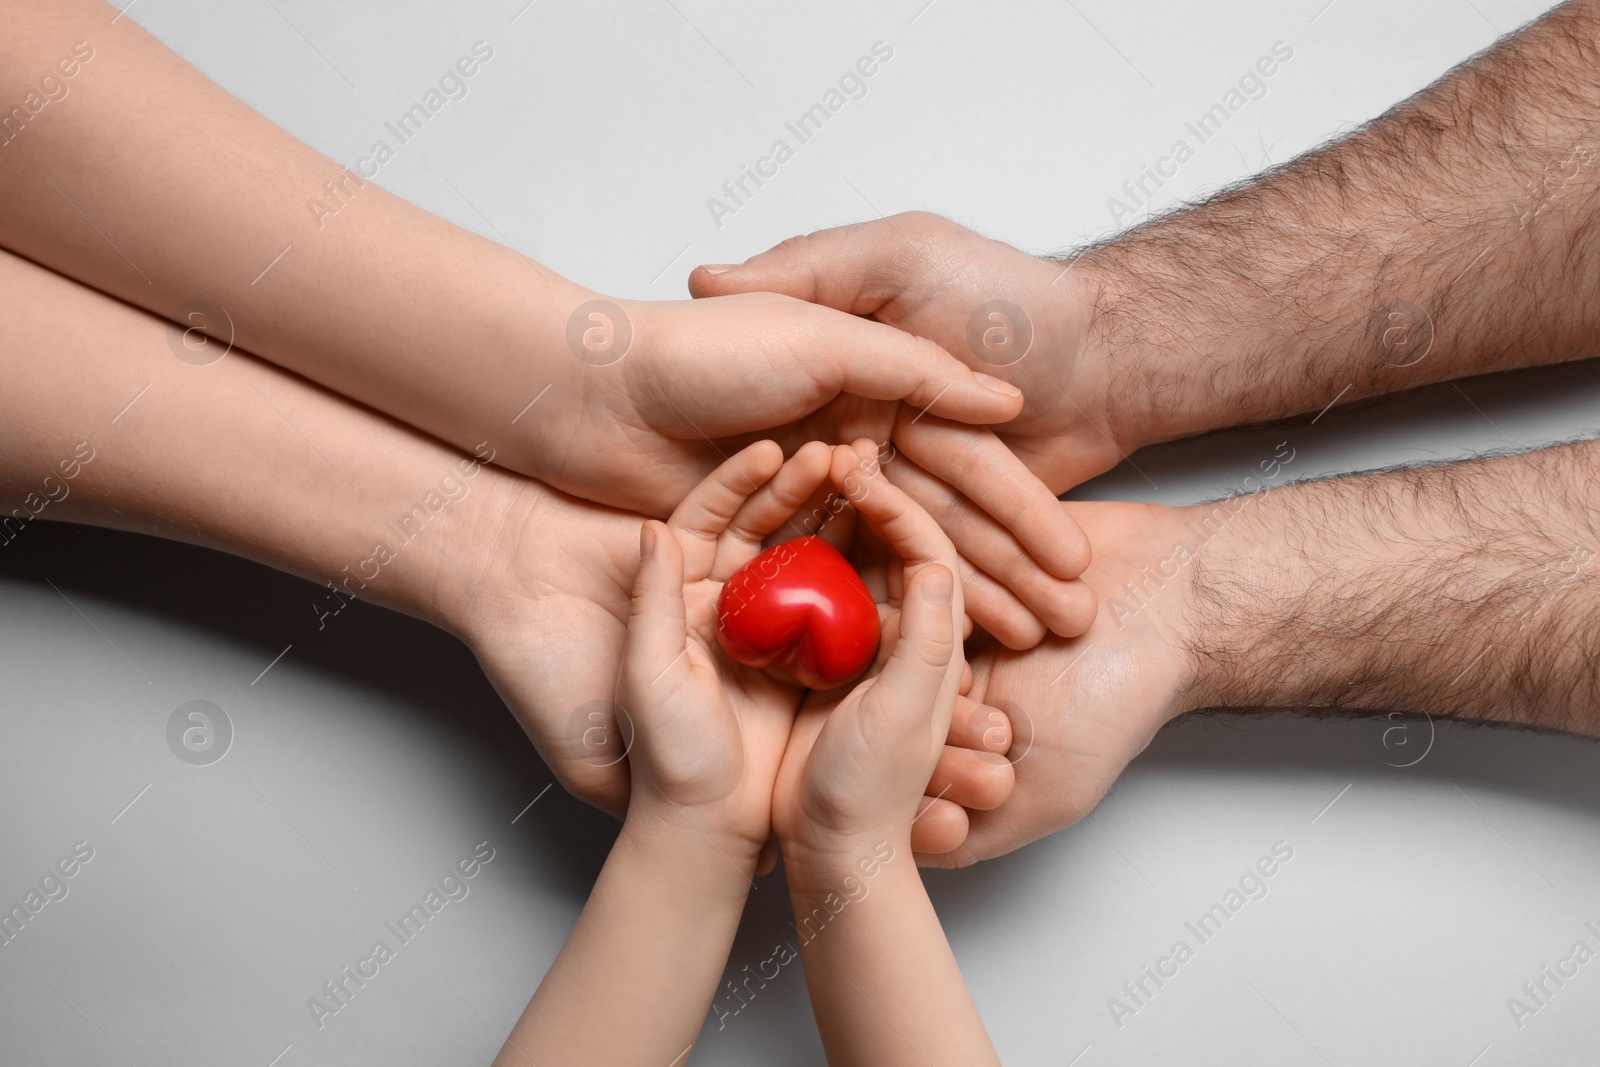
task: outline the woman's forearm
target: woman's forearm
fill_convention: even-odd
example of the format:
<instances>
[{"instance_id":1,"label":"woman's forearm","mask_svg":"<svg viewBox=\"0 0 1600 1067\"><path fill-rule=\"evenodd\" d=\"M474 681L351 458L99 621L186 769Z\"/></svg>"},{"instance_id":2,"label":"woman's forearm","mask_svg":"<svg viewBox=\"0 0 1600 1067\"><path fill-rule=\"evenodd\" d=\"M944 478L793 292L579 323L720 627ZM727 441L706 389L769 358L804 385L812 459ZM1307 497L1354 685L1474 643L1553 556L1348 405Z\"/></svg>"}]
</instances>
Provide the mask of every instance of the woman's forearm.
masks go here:
<instances>
[{"instance_id":1,"label":"woman's forearm","mask_svg":"<svg viewBox=\"0 0 1600 1067\"><path fill-rule=\"evenodd\" d=\"M192 366L174 353L179 331L160 320L4 252L0 254L0 378L0 425L7 427L0 459L0 553L37 519L76 521L148 533L220 548L328 585L328 611L356 595L449 626L452 614L446 577L470 568L468 532L503 505L512 477L235 350L210 366Z\"/></svg>"},{"instance_id":2,"label":"woman's forearm","mask_svg":"<svg viewBox=\"0 0 1600 1067\"><path fill-rule=\"evenodd\" d=\"M0 245L151 312L232 339L241 347L468 449L487 439L506 457L524 453L538 418L514 419L573 357L551 347L564 337L568 315L582 302L581 290L505 247L467 232L379 188L373 163L348 170L294 138L219 87L114 8L94 0L11 3L0 17L0 101L48 101L5 127L0 143ZM479 79L493 76L492 44L462 53ZM70 79L57 63L72 59Z\"/></svg>"}]
</instances>

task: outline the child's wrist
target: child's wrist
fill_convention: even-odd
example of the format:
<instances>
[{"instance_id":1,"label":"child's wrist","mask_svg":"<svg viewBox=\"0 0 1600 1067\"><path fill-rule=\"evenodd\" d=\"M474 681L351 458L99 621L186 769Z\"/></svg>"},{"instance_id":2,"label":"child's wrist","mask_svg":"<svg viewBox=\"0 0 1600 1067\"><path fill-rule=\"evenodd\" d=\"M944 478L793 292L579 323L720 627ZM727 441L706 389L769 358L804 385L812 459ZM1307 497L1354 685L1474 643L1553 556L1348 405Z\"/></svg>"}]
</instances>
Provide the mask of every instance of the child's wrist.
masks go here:
<instances>
[{"instance_id":1,"label":"child's wrist","mask_svg":"<svg viewBox=\"0 0 1600 1067\"><path fill-rule=\"evenodd\" d=\"M878 877L884 868L897 865L914 866L908 828L895 832L832 835L820 838L814 834L788 836L780 840L787 876L793 890L822 894L835 890L849 879L870 881Z\"/></svg>"},{"instance_id":2,"label":"child's wrist","mask_svg":"<svg viewBox=\"0 0 1600 1067\"><path fill-rule=\"evenodd\" d=\"M681 866L701 866L709 861L724 869L737 870L747 881L755 871L763 843L751 835L720 824L716 818L699 811L691 811L658 797L648 799L636 785L618 841L625 838L637 847L670 863Z\"/></svg>"}]
</instances>

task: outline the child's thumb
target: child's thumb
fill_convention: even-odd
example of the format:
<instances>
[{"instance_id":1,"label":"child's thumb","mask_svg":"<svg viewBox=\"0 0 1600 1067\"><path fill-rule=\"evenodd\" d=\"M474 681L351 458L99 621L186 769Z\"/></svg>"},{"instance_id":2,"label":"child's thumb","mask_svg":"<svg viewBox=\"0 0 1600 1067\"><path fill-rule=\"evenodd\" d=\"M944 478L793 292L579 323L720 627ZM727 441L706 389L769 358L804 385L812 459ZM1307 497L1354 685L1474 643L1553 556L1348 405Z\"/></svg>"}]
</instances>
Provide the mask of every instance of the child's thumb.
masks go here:
<instances>
[{"instance_id":1,"label":"child's thumb","mask_svg":"<svg viewBox=\"0 0 1600 1067\"><path fill-rule=\"evenodd\" d=\"M873 694L877 712L904 728L927 721L930 715L939 721L938 709L945 708L942 729L948 729L948 707L952 707L960 679L959 665L952 671L953 661L959 660L960 647L951 605L954 587L952 571L940 564L930 564L920 569L907 589L900 613L901 634L884 668L874 684Z\"/></svg>"},{"instance_id":2,"label":"child's thumb","mask_svg":"<svg viewBox=\"0 0 1600 1067\"><path fill-rule=\"evenodd\" d=\"M635 682L645 685L654 684L681 656L687 642L684 599L684 566L682 549L665 523L648 519L641 528L639 568L635 580L628 627L626 665Z\"/></svg>"}]
</instances>

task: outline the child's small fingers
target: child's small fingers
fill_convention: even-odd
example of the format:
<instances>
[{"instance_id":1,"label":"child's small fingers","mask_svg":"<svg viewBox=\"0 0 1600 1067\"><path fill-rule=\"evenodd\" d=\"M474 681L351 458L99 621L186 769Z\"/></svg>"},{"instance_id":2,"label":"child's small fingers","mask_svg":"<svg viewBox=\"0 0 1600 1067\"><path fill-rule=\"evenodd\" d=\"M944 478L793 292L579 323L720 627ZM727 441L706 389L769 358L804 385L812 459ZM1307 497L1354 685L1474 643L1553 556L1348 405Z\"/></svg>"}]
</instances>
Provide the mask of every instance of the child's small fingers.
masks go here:
<instances>
[{"instance_id":1,"label":"child's small fingers","mask_svg":"<svg viewBox=\"0 0 1600 1067\"><path fill-rule=\"evenodd\" d=\"M684 600L684 554L671 529L658 520L647 520L641 528L641 558L633 590L624 659L624 664L636 699L676 663L681 663L687 640L687 631Z\"/></svg>"},{"instance_id":2,"label":"child's small fingers","mask_svg":"<svg viewBox=\"0 0 1600 1067\"><path fill-rule=\"evenodd\" d=\"M898 638L862 709L870 715L863 723L864 731L881 721L886 728L880 740L888 744L900 744L931 720L938 729L937 738L942 743L960 679L961 648L950 606L957 587L949 568L932 563L915 576L900 612Z\"/></svg>"},{"instance_id":3,"label":"child's small fingers","mask_svg":"<svg viewBox=\"0 0 1600 1067\"><path fill-rule=\"evenodd\" d=\"M947 799L924 796L919 803L918 812L910 828L910 838L913 852L920 855L946 853L959 848L965 840L968 832L969 821L966 809Z\"/></svg>"},{"instance_id":4,"label":"child's small fingers","mask_svg":"<svg viewBox=\"0 0 1600 1067\"><path fill-rule=\"evenodd\" d=\"M1014 737L1010 718L997 708L981 704L965 696L959 696L956 701L946 741L949 745L977 751L1003 755L1009 751Z\"/></svg>"},{"instance_id":5,"label":"child's small fingers","mask_svg":"<svg viewBox=\"0 0 1600 1067\"><path fill-rule=\"evenodd\" d=\"M927 786L927 794L941 797L970 810L988 810L998 807L1010 796L1015 786L1015 771L1012 764L1002 754L946 745L942 751Z\"/></svg>"},{"instance_id":6,"label":"child's small fingers","mask_svg":"<svg viewBox=\"0 0 1600 1067\"><path fill-rule=\"evenodd\" d=\"M803 446L764 484L746 499L726 524L713 575L728 574L759 553L764 538L792 523L795 529L786 532L795 537L802 536L821 524L822 517L796 513L827 480L831 459L831 447L819 441L812 441Z\"/></svg>"},{"instance_id":7,"label":"child's small fingers","mask_svg":"<svg viewBox=\"0 0 1600 1067\"><path fill-rule=\"evenodd\" d=\"M903 491L881 475L874 459L866 460L853 448L842 446L834 450L830 478L855 507L861 519L910 567L936 561L953 567L956 555L953 545L933 518Z\"/></svg>"},{"instance_id":8,"label":"child's small fingers","mask_svg":"<svg viewBox=\"0 0 1600 1067\"><path fill-rule=\"evenodd\" d=\"M688 493L673 512L668 523L684 547L688 573L697 579L708 575L716 557L718 541L747 500L779 471L783 463L782 451L776 442L766 440L753 443L725 461Z\"/></svg>"}]
</instances>

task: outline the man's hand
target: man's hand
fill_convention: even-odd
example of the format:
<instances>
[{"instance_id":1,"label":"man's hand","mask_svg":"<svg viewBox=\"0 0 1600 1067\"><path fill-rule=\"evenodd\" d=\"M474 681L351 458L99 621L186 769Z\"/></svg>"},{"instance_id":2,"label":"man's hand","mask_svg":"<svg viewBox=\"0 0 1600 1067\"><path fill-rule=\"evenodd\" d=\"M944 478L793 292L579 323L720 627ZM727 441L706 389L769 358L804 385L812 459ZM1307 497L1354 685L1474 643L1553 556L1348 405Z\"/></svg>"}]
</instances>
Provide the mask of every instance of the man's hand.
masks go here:
<instances>
[{"instance_id":1,"label":"man's hand","mask_svg":"<svg viewBox=\"0 0 1600 1067\"><path fill-rule=\"evenodd\" d=\"M1131 759L1143 751L1160 728L1189 707L1184 698L1194 673L1185 620L1189 593L1184 585L1186 566L1163 580L1155 570L1165 558L1170 575L1179 546L1197 539L1184 525L1184 510L1152 505L1089 502L1065 504L1100 548L1085 577L1102 605L1087 635L1071 640L1052 638L1030 652L1016 652L992 645L973 656L971 700L1004 712L1015 731L1011 752L1017 783L1008 801L993 809L969 811L970 831L961 848L937 856L919 852L918 861L928 866L958 866L1003 854L1078 821L1096 806ZM1142 599L1135 601L1125 584L1131 583Z\"/></svg>"},{"instance_id":2,"label":"man's hand","mask_svg":"<svg viewBox=\"0 0 1600 1067\"><path fill-rule=\"evenodd\" d=\"M1079 640L1053 640L1026 654L988 648L973 658L972 698L1007 713L1015 728L1016 791L999 809L971 813L971 832L961 849L922 862L955 866L1006 852L1083 818L1164 723L1191 709L1288 707L1417 712L1441 718L1522 724L1600 737L1600 645L1592 621L1600 612L1600 509L1591 490L1600 474L1600 441L1585 441L1514 456L1298 484L1184 508L1114 503L1065 503L1102 549L1086 576L1101 603L1093 628Z\"/></svg>"},{"instance_id":3,"label":"man's hand","mask_svg":"<svg viewBox=\"0 0 1600 1067\"><path fill-rule=\"evenodd\" d=\"M699 297L769 289L889 323L935 341L972 366L1021 386L1028 401L1020 417L996 429L1027 465L1058 493L1141 446L1225 427L1272 420L1451 378L1594 356L1600 344L1600 140L1600 0L1564 3L1356 132L1184 210L1163 215L1059 263L1036 259L919 212L793 239L739 266L697 269L690 290ZM923 468L935 468L906 439L901 446ZM917 497L937 516L937 492Z\"/></svg>"},{"instance_id":4,"label":"man's hand","mask_svg":"<svg viewBox=\"0 0 1600 1067\"><path fill-rule=\"evenodd\" d=\"M1094 305L1072 263L1036 258L932 214L916 212L793 238L739 265L697 268L690 277L691 292L698 297L769 290L873 319L930 340L977 370L1019 386L1026 398L1021 415L996 428L1001 439L1055 494L1110 468L1125 454L1117 436L1128 415L1120 406L1130 397L1129 382L1089 352L1088 333ZM960 468L960 453L917 426L901 426L895 440L918 465L949 481ZM936 517L941 510L937 492L912 492Z\"/></svg>"}]
</instances>

